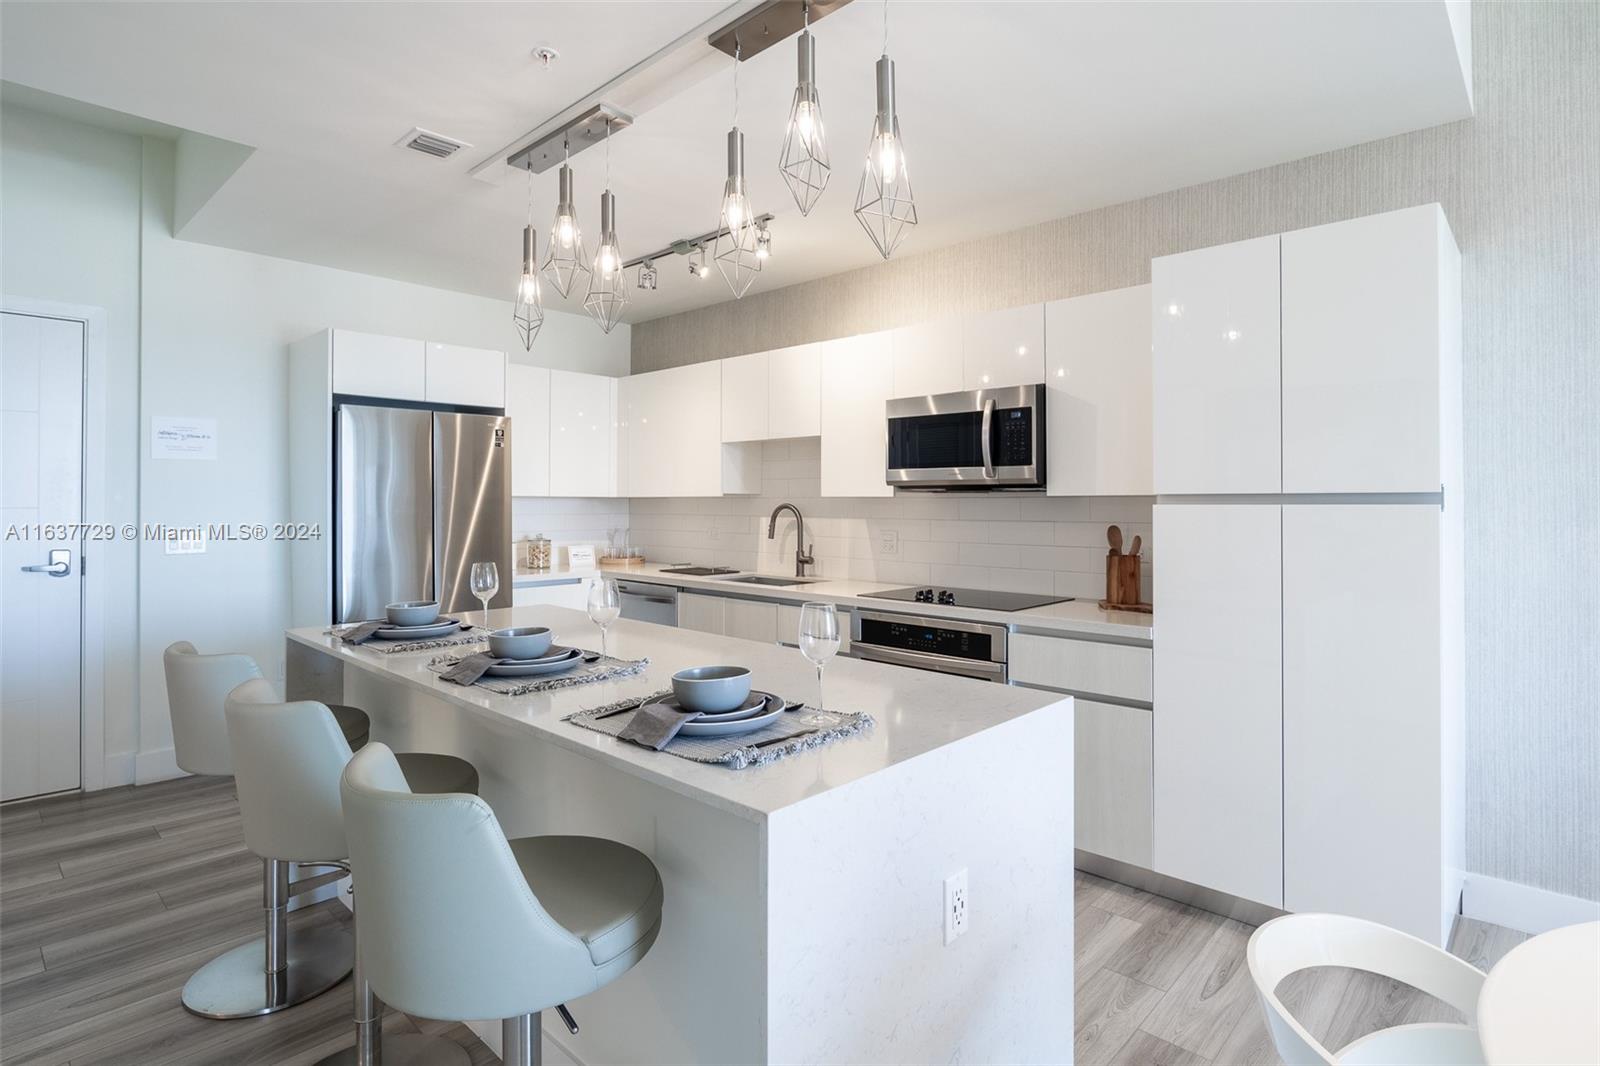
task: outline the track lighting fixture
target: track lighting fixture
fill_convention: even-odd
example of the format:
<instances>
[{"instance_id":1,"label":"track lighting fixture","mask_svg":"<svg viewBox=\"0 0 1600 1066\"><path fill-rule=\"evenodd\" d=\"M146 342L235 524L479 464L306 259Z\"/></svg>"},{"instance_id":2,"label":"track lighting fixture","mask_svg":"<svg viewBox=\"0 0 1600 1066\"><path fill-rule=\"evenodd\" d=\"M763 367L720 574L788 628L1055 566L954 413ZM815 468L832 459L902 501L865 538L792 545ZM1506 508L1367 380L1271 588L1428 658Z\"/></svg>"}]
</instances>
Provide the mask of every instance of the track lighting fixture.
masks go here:
<instances>
[{"instance_id":1,"label":"track lighting fixture","mask_svg":"<svg viewBox=\"0 0 1600 1066\"><path fill-rule=\"evenodd\" d=\"M658 273L652 260L647 260L638 266L637 287L644 290L654 291L657 287Z\"/></svg>"},{"instance_id":2,"label":"track lighting fixture","mask_svg":"<svg viewBox=\"0 0 1600 1066\"><path fill-rule=\"evenodd\" d=\"M770 231L765 222L760 222L757 229L756 257L760 260L765 261L770 257L772 240Z\"/></svg>"},{"instance_id":3,"label":"track lighting fixture","mask_svg":"<svg viewBox=\"0 0 1600 1066\"><path fill-rule=\"evenodd\" d=\"M884 51L876 65L877 111L855 203L856 217L883 257L888 259L912 226L917 225L917 214L896 109L894 64L888 54L888 0L884 0Z\"/></svg>"}]
</instances>

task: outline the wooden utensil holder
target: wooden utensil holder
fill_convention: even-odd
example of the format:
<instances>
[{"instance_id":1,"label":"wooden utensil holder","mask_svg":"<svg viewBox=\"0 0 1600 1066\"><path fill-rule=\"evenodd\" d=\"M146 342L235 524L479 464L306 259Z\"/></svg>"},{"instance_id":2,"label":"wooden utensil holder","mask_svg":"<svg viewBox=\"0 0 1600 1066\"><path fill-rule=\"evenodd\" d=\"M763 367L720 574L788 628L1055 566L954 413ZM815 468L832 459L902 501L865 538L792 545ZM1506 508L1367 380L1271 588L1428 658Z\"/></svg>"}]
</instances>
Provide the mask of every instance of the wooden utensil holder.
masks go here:
<instances>
[{"instance_id":1,"label":"wooden utensil holder","mask_svg":"<svg viewBox=\"0 0 1600 1066\"><path fill-rule=\"evenodd\" d=\"M1137 555L1108 554L1106 558L1106 594L1105 605L1110 607L1135 606L1141 604L1141 557Z\"/></svg>"}]
</instances>

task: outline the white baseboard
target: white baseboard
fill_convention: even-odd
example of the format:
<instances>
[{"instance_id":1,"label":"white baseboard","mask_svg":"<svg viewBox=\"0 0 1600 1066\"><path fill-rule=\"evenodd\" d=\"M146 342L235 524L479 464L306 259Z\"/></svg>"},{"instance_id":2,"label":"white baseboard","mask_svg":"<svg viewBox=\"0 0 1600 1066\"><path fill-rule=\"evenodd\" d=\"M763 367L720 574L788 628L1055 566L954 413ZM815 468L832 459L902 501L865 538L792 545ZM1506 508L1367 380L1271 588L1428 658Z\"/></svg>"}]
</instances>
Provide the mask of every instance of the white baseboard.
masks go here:
<instances>
[{"instance_id":1,"label":"white baseboard","mask_svg":"<svg viewBox=\"0 0 1600 1066\"><path fill-rule=\"evenodd\" d=\"M139 752L136 756L134 781L138 784L147 784L182 776L186 773L177 766L174 748L166 748Z\"/></svg>"},{"instance_id":2,"label":"white baseboard","mask_svg":"<svg viewBox=\"0 0 1600 1066\"><path fill-rule=\"evenodd\" d=\"M104 758L103 783L102 787L109 788L134 784L136 777L136 753L132 751L107 753Z\"/></svg>"},{"instance_id":3,"label":"white baseboard","mask_svg":"<svg viewBox=\"0 0 1600 1066\"><path fill-rule=\"evenodd\" d=\"M1600 920L1600 902L1474 873L1467 873L1463 888L1462 899L1462 916L1535 935L1568 925Z\"/></svg>"}]
</instances>

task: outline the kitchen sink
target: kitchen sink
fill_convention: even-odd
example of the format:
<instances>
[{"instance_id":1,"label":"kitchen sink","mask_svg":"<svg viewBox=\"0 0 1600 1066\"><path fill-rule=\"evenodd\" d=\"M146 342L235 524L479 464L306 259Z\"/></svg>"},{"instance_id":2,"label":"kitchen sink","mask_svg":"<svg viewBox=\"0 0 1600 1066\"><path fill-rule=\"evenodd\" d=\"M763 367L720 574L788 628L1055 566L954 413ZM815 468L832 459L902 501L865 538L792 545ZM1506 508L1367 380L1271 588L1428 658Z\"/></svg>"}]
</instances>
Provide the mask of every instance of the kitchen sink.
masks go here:
<instances>
[{"instance_id":1,"label":"kitchen sink","mask_svg":"<svg viewBox=\"0 0 1600 1066\"><path fill-rule=\"evenodd\" d=\"M818 579L777 577L761 575L747 575L721 579L730 583L739 583L775 587L790 587L814 583Z\"/></svg>"}]
</instances>

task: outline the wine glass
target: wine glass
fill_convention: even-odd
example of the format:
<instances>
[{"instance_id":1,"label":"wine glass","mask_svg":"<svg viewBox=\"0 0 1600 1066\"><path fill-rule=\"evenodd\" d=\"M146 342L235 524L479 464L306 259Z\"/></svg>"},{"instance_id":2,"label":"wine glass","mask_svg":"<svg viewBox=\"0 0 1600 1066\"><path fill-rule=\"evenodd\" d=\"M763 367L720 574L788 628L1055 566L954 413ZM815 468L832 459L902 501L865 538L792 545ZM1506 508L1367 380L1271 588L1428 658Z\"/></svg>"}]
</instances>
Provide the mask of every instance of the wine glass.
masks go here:
<instances>
[{"instance_id":1,"label":"wine glass","mask_svg":"<svg viewBox=\"0 0 1600 1066\"><path fill-rule=\"evenodd\" d=\"M477 562L472 564L470 574L470 583L471 591L482 603L485 625L488 620L489 602L499 590L497 565L493 562Z\"/></svg>"},{"instance_id":2,"label":"wine glass","mask_svg":"<svg viewBox=\"0 0 1600 1066\"><path fill-rule=\"evenodd\" d=\"M802 605L799 627L799 647L804 657L816 666L818 681L818 710L823 709L823 672L825 664L840 650L840 639L837 610L834 604L811 602Z\"/></svg>"},{"instance_id":3,"label":"wine glass","mask_svg":"<svg viewBox=\"0 0 1600 1066\"><path fill-rule=\"evenodd\" d=\"M595 623L600 630L602 641L602 658L607 657L607 632L610 625L616 620L620 613L620 595L617 583L613 578L599 578L593 582L588 593L587 608L590 619Z\"/></svg>"}]
</instances>

